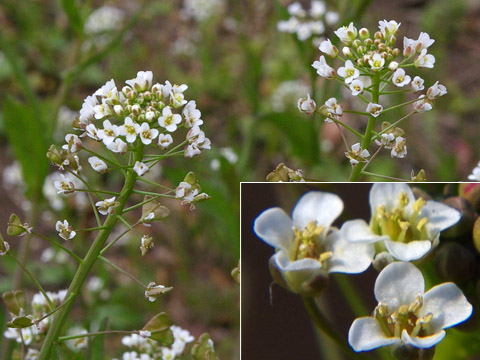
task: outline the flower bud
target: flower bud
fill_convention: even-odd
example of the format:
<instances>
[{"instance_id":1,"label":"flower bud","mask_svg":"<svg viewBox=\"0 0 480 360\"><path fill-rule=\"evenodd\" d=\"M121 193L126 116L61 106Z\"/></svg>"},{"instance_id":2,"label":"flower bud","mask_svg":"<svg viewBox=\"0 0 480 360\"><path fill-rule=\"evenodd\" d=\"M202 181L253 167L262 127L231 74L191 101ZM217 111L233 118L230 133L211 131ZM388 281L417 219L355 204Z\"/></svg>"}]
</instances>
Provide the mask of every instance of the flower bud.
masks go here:
<instances>
[{"instance_id":1,"label":"flower bud","mask_svg":"<svg viewBox=\"0 0 480 360\"><path fill-rule=\"evenodd\" d=\"M49 148L46 154L47 159L52 163L54 164L61 165L63 161L59 152L56 146L52 144Z\"/></svg>"},{"instance_id":2,"label":"flower bud","mask_svg":"<svg viewBox=\"0 0 480 360\"><path fill-rule=\"evenodd\" d=\"M466 247L460 244L452 242L448 242L443 244L440 248L435 257L435 268L438 275L443 281L452 281L460 285L467 283L475 274L476 266L476 260L474 254Z\"/></svg>"},{"instance_id":3,"label":"flower bud","mask_svg":"<svg viewBox=\"0 0 480 360\"><path fill-rule=\"evenodd\" d=\"M473 242L476 249L480 254L480 217L478 217L474 223L473 228ZM479 283L480 285L480 280Z\"/></svg>"},{"instance_id":4,"label":"flower bud","mask_svg":"<svg viewBox=\"0 0 480 360\"><path fill-rule=\"evenodd\" d=\"M363 55L364 55L366 50L364 46L361 46L357 48L357 50L358 54L362 56Z\"/></svg>"},{"instance_id":5,"label":"flower bud","mask_svg":"<svg viewBox=\"0 0 480 360\"><path fill-rule=\"evenodd\" d=\"M401 51L397 48L394 48L391 53L393 57L394 56L395 57L399 56L400 52Z\"/></svg>"},{"instance_id":6,"label":"flower bud","mask_svg":"<svg viewBox=\"0 0 480 360\"><path fill-rule=\"evenodd\" d=\"M378 31L374 34L374 38L377 40L382 40L384 37L382 32Z\"/></svg>"},{"instance_id":7,"label":"flower bud","mask_svg":"<svg viewBox=\"0 0 480 360\"><path fill-rule=\"evenodd\" d=\"M143 235L141 241L141 247L140 245L141 255L143 256L152 248L153 248L155 244L154 245L153 239L152 237L147 235Z\"/></svg>"},{"instance_id":8,"label":"flower bud","mask_svg":"<svg viewBox=\"0 0 480 360\"><path fill-rule=\"evenodd\" d=\"M350 47L343 47L342 50L343 55L347 57L352 57L352 51Z\"/></svg>"},{"instance_id":9,"label":"flower bud","mask_svg":"<svg viewBox=\"0 0 480 360\"><path fill-rule=\"evenodd\" d=\"M461 215L460 221L451 227L445 230L441 234L441 236L447 238L455 238L460 237L468 232L470 232L473 226L475 218L474 210L471 204L465 199L456 195L455 197L450 197L444 200L443 203L460 211Z\"/></svg>"},{"instance_id":10,"label":"flower bud","mask_svg":"<svg viewBox=\"0 0 480 360\"><path fill-rule=\"evenodd\" d=\"M362 44L360 40L357 39L353 41L352 46L356 49Z\"/></svg>"},{"instance_id":11,"label":"flower bud","mask_svg":"<svg viewBox=\"0 0 480 360\"><path fill-rule=\"evenodd\" d=\"M392 34L389 38L389 43L393 45L396 43L396 37L393 35Z\"/></svg>"},{"instance_id":12,"label":"flower bud","mask_svg":"<svg viewBox=\"0 0 480 360\"><path fill-rule=\"evenodd\" d=\"M367 48L371 47L373 43L373 40L371 38L367 38L366 40L365 38L364 44Z\"/></svg>"},{"instance_id":13,"label":"flower bud","mask_svg":"<svg viewBox=\"0 0 480 360\"><path fill-rule=\"evenodd\" d=\"M391 263L395 261L394 257L389 253L384 251L376 255L375 258L372 263L374 268L379 272L384 268Z\"/></svg>"},{"instance_id":14,"label":"flower bud","mask_svg":"<svg viewBox=\"0 0 480 360\"><path fill-rule=\"evenodd\" d=\"M2 294L3 300L9 312L17 316L21 314L25 308L26 302L25 298L25 294L23 290L14 290L12 291L8 291Z\"/></svg>"},{"instance_id":15,"label":"flower bud","mask_svg":"<svg viewBox=\"0 0 480 360\"><path fill-rule=\"evenodd\" d=\"M122 93L124 94L126 98L132 100L136 98L137 96L137 92L129 86L124 86L122 89Z\"/></svg>"},{"instance_id":16,"label":"flower bud","mask_svg":"<svg viewBox=\"0 0 480 360\"><path fill-rule=\"evenodd\" d=\"M384 43L380 43L377 47L379 51L384 52L385 52L386 48L386 45ZM382 53L382 57L386 57L383 55Z\"/></svg>"},{"instance_id":17,"label":"flower bud","mask_svg":"<svg viewBox=\"0 0 480 360\"><path fill-rule=\"evenodd\" d=\"M311 99L309 94L308 93L306 98L299 98L297 104L299 111L305 113L306 115L310 115L314 113L316 109L316 105L315 100Z\"/></svg>"},{"instance_id":18,"label":"flower bud","mask_svg":"<svg viewBox=\"0 0 480 360\"><path fill-rule=\"evenodd\" d=\"M132 113L137 116L140 115L141 111L141 109L140 105L136 104L135 103L132 107Z\"/></svg>"},{"instance_id":19,"label":"flower bud","mask_svg":"<svg viewBox=\"0 0 480 360\"><path fill-rule=\"evenodd\" d=\"M388 65L389 70L393 71L397 70L397 69L399 65L399 63L395 61L391 61L393 62L390 62L389 67Z\"/></svg>"},{"instance_id":20,"label":"flower bud","mask_svg":"<svg viewBox=\"0 0 480 360\"><path fill-rule=\"evenodd\" d=\"M119 116L122 116L124 112L124 110L122 106L120 105L114 105L113 109L115 114Z\"/></svg>"},{"instance_id":21,"label":"flower bud","mask_svg":"<svg viewBox=\"0 0 480 360\"><path fill-rule=\"evenodd\" d=\"M362 40L367 40L365 39L369 38L370 34L368 29L366 28L361 28L359 31L359 35Z\"/></svg>"},{"instance_id":22,"label":"flower bud","mask_svg":"<svg viewBox=\"0 0 480 360\"><path fill-rule=\"evenodd\" d=\"M152 93L150 91L146 91L142 94L144 99L148 101L152 100Z\"/></svg>"}]
</instances>

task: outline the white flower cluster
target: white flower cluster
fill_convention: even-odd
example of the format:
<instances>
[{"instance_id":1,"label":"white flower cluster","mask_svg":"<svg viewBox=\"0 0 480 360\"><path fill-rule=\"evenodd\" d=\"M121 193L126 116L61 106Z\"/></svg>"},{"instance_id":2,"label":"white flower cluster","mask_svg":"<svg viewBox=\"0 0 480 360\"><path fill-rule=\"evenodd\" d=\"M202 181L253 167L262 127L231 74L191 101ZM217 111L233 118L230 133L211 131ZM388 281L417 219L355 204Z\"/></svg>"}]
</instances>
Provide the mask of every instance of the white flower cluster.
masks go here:
<instances>
[{"instance_id":1,"label":"white flower cluster","mask_svg":"<svg viewBox=\"0 0 480 360\"><path fill-rule=\"evenodd\" d=\"M310 91L309 87L307 85L304 81L298 80L291 81L285 81L278 85L273 92L271 96L271 104L274 112L283 112L289 109L293 109L296 103L298 98Z\"/></svg>"},{"instance_id":2,"label":"white flower cluster","mask_svg":"<svg viewBox=\"0 0 480 360\"><path fill-rule=\"evenodd\" d=\"M94 10L87 18L84 25L84 30L85 34L92 35L100 35L105 33L114 31L120 29L125 18L125 14L123 10L115 7L106 5Z\"/></svg>"},{"instance_id":3,"label":"white flower cluster","mask_svg":"<svg viewBox=\"0 0 480 360\"><path fill-rule=\"evenodd\" d=\"M188 85L173 85L167 80L165 84L153 83L153 73L149 71L139 71L136 78L126 81L127 85L118 90L113 79L109 81L92 95L86 98L81 110L78 125L85 135L95 140L103 142L107 149L115 153L127 153L130 144L140 141L145 145L151 145L155 139L160 149L167 149L173 142L172 135L181 127L189 129L186 136L188 144L185 148L185 157L191 157L200 154L202 149L210 149L210 141L199 127L203 124L200 111L196 107L195 100L187 101L183 94ZM73 136L68 140L69 150L74 152L82 147L78 135L68 134ZM100 172L107 171L106 164L98 158L94 158L90 162L93 168ZM143 175L146 171L145 167L140 164L136 167ZM100 120L104 121L101 127L96 123Z\"/></svg>"},{"instance_id":4,"label":"white flower cluster","mask_svg":"<svg viewBox=\"0 0 480 360\"><path fill-rule=\"evenodd\" d=\"M299 40L304 41L312 37L313 36L312 42L317 45L321 40L321 35L323 35L325 31L325 24L330 25L334 25L339 20L339 13L332 11L327 11L326 3L323 1L315 0L311 2L309 11L305 10L300 2L295 2L289 5L287 9L290 16L289 20L283 20L278 22L277 27L278 31L287 33L296 34Z\"/></svg>"},{"instance_id":5,"label":"white flower cluster","mask_svg":"<svg viewBox=\"0 0 480 360\"><path fill-rule=\"evenodd\" d=\"M174 342L171 347L160 346L156 341L149 339L148 333L142 332L139 334L133 334L122 338L122 344L134 350L126 352L122 355L122 360L172 360L176 359L183 354L184 351L187 344L194 341L194 337L186 330L178 326L173 325L169 328L172 330L174 337Z\"/></svg>"},{"instance_id":6,"label":"white flower cluster","mask_svg":"<svg viewBox=\"0 0 480 360\"><path fill-rule=\"evenodd\" d=\"M31 344L40 340L40 335L44 334L47 332L50 322L51 317L47 317L35 325L21 329L9 328L4 332L4 336L9 339L14 339L17 343L21 343L23 338L23 342L28 346ZM43 294L39 293L33 295L31 304L32 308L32 315L33 319L37 319L41 318L52 311ZM64 301L67 291L68 290L62 290L56 293L50 292L46 292L49 298L55 305L57 308ZM33 355L36 352L32 350L31 354Z\"/></svg>"},{"instance_id":7,"label":"white flower cluster","mask_svg":"<svg viewBox=\"0 0 480 360\"><path fill-rule=\"evenodd\" d=\"M427 33L421 32L417 40L404 38L403 58L399 58L401 54L401 50L395 47L396 38L400 24L393 20L389 21L383 20L379 22L379 29L371 39L368 29L364 28L359 30L351 23L347 26L343 26L334 32L344 46L341 52L345 58L340 55L338 50L329 39L323 41L319 47L320 51L332 58L339 57L344 63L336 70L327 64L324 54L312 64L319 76L329 79L335 78L351 91L352 96L357 96L367 103L365 114L377 118L381 116L384 109L381 104L366 100L361 94L369 93L373 94L371 87L373 78L380 79L382 91L388 85L393 86L393 89L410 86L409 91L415 93L424 90L424 80L417 75L413 79L404 70L411 65L420 68L433 68L435 61L434 55L427 54L427 50L434 42ZM432 110L434 101L447 93L446 88L437 81L425 93L420 95L417 101L412 100L414 112L420 113ZM377 140L377 144L382 145L387 149L391 149L391 156L401 158L407 156L406 139L402 136L395 136L391 133L381 134L381 138ZM343 108L335 98L331 98L318 110L325 118L325 122L339 121L343 112Z\"/></svg>"},{"instance_id":8,"label":"white flower cluster","mask_svg":"<svg viewBox=\"0 0 480 360\"><path fill-rule=\"evenodd\" d=\"M223 12L225 5L224 0L184 0L183 7L181 11L182 16L188 19L192 18L199 22L204 22L215 16L219 15Z\"/></svg>"}]
</instances>

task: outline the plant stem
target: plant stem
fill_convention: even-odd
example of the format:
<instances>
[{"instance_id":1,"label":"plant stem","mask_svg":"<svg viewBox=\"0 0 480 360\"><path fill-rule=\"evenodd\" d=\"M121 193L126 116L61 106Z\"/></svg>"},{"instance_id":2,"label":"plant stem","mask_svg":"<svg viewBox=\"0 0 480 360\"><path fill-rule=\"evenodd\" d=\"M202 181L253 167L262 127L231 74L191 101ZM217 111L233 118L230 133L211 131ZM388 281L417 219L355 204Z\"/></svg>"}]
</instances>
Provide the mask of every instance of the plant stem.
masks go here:
<instances>
[{"instance_id":1,"label":"plant stem","mask_svg":"<svg viewBox=\"0 0 480 360\"><path fill-rule=\"evenodd\" d=\"M372 133L374 130L376 119L374 116L370 116L368 122L361 144L361 149L368 149L372 141ZM376 73L372 79L372 103L378 104L379 98L380 74ZM349 181L353 182L358 180L362 174L362 167L357 165L353 167L349 179Z\"/></svg>"},{"instance_id":2,"label":"plant stem","mask_svg":"<svg viewBox=\"0 0 480 360\"><path fill-rule=\"evenodd\" d=\"M316 303L314 298L310 297L302 297L304 305L310 316L310 317L320 331L329 337L333 341L348 355L352 358L359 359L369 359L364 354L356 353L342 337L335 331L332 328L323 314L318 307Z\"/></svg>"},{"instance_id":3,"label":"plant stem","mask_svg":"<svg viewBox=\"0 0 480 360\"><path fill-rule=\"evenodd\" d=\"M51 358L54 347L61 332L64 324L69 314L75 298L79 293L82 286L90 270L98 258L104 244L118 220L117 216L121 213L126 204L128 199L132 193L137 176L135 172L129 168L125 182L118 199L119 204L115 209L114 213L108 216L103 225L106 228L100 231L87 253L83 261L79 266L69 287L66 297L68 298L72 297L72 301L65 307L58 311L48 331L39 356L39 360L47 360ZM143 154L143 148L141 145L134 154L133 161L141 161Z\"/></svg>"}]
</instances>

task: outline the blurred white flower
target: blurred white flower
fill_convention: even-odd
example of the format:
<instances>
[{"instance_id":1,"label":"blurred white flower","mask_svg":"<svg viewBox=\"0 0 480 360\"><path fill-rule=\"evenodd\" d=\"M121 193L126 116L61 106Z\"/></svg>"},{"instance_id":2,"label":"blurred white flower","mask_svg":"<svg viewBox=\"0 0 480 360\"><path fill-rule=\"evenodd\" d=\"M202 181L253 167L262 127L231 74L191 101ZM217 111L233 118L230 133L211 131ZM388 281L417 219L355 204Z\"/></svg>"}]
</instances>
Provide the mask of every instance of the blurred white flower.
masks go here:
<instances>
[{"instance_id":1,"label":"blurred white flower","mask_svg":"<svg viewBox=\"0 0 480 360\"><path fill-rule=\"evenodd\" d=\"M468 175L468 180L475 181L480 181L480 162L478 162L477 166L472 170L472 174Z\"/></svg>"}]
</instances>

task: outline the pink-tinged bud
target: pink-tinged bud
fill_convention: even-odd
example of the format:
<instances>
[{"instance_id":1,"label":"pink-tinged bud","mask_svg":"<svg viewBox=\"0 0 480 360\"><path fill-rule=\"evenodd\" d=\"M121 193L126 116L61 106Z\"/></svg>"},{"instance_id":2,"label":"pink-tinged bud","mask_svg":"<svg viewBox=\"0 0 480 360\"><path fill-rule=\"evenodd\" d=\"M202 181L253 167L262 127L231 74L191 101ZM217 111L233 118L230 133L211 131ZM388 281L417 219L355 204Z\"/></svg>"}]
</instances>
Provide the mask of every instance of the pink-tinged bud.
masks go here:
<instances>
[{"instance_id":1,"label":"pink-tinged bud","mask_svg":"<svg viewBox=\"0 0 480 360\"><path fill-rule=\"evenodd\" d=\"M299 111L305 113L306 115L310 115L314 113L316 109L316 104L314 100L310 98L310 94L307 94L307 98L300 98L297 103L297 108L298 106Z\"/></svg>"},{"instance_id":2,"label":"pink-tinged bud","mask_svg":"<svg viewBox=\"0 0 480 360\"><path fill-rule=\"evenodd\" d=\"M369 38L370 34L368 29L364 28L361 28L359 31L359 35L362 40L364 40L368 38Z\"/></svg>"},{"instance_id":3,"label":"pink-tinged bud","mask_svg":"<svg viewBox=\"0 0 480 360\"><path fill-rule=\"evenodd\" d=\"M408 46L404 48L403 55L406 57L410 57L414 52L411 45L408 45Z\"/></svg>"}]
</instances>

